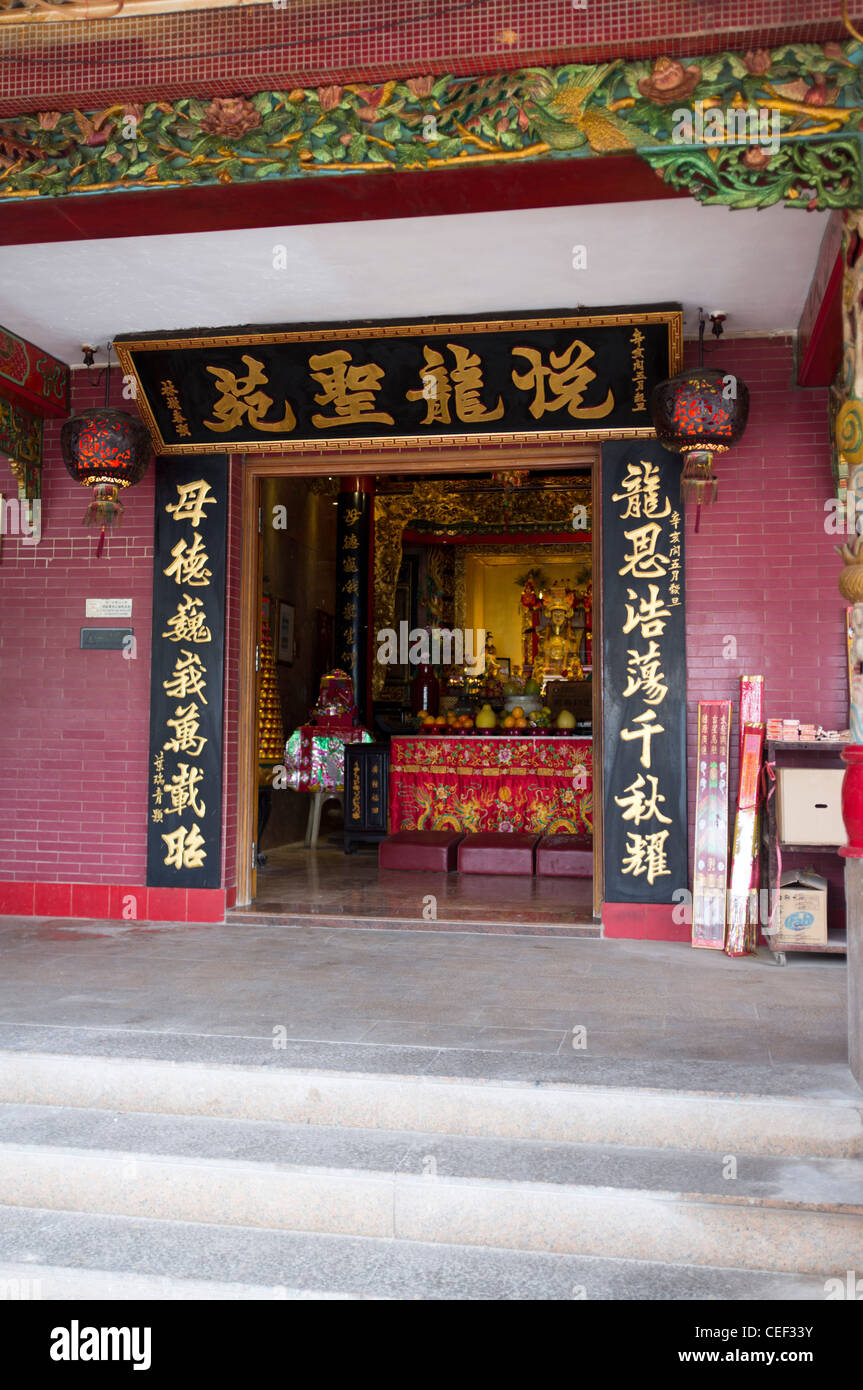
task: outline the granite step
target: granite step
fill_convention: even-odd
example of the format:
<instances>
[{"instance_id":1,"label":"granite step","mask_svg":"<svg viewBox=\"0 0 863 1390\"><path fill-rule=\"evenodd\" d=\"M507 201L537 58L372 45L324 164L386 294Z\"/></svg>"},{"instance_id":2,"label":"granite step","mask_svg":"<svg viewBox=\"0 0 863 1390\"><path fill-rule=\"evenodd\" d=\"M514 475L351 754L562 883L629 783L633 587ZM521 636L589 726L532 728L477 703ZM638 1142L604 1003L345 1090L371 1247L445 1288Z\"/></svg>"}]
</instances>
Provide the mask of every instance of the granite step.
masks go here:
<instances>
[{"instance_id":1,"label":"granite step","mask_svg":"<svg viewBox=\"0 0 863 1390\"><path fill-rule=\"evenodd\" d=\"M102 1054L0 1050L0 1102L154 1113L443 1135L707 1151L724 1154L823 1159L863 1158L863 1098L857 1088L825 1087L818 1070L788 1069L784 1094L778 1093L776 1074L760 1081L757 1069L737 1071L737 1090L723 1088L724 1070L676 1069L694 1089L672 1088L674 1074L588 1062L584 1070L567 1059L438 1049L289 1044L279 1051L269 1039L207 1038L205 1051L200 1039L106 1035L88 1035L76 1045Z\"/></svg>"},{"instance_id":2,"label":"granite step","mask_svg":"<svg viewBox=\"0 0 863 1390\"><path fill-rule=\"evenodd\" d=\"M754 1269L822 1276L863 1265L863 1164L855 1160L733 1155L727 1145L711 1152L423 1133L152 1113L30 1105L0 1107L0 1202L6 1205L414 1241Z\"/></svg>"},{"instance_id":3,"label":"granite step","mask_svg":"<svg viewBox=\"0 0 863 1390\"><path fill-rule=\"evenodd\" d=\"M764 1271L552 1254L411 1241L290 1232L246 1227L0 1206L0 1292L14 1299L255 1300L336 1299L437 1300L562 1300L811 1301L825 1298L824 1278Z\"/></svg>"}]
</instances>

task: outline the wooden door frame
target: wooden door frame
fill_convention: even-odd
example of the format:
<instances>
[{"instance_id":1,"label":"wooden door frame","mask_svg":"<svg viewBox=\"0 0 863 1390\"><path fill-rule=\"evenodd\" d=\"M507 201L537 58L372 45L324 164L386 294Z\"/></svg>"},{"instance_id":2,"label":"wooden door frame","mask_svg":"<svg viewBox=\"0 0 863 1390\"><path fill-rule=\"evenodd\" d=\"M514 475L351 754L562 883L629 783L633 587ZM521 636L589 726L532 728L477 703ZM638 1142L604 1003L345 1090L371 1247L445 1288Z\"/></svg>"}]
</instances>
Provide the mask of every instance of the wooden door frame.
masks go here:
<instances>
[{"instance_id":1,"label":"wooden door frame","mask_svg":"<svg viewBox=\"0 0 863 1390\"><path fill-rule=\"evenodd\" d=\"M424 449L356 453L352 451L329 455L244 456L242 466L242 536L240 606L240 652L238 678L239 719L236 774L237 796L236 904L242 907L253 900L256 874L249 850L256 839L258 776L256 737L254 648L257 641L259 576L262 542L258 524L261 480L272 477L309 477L404 473L409 474L486 472L513 467L563 471L590 468L592 483L593 670L592 675L593 728L594 864L594 917L600 918L604 887L603 830L604 806L602 793L603 743L601 684L602 680L601 449L600 444L561 446L549 445L538 448L535 460L522 449L460 446L432 451Z\"/></svg>"}]
</instances>

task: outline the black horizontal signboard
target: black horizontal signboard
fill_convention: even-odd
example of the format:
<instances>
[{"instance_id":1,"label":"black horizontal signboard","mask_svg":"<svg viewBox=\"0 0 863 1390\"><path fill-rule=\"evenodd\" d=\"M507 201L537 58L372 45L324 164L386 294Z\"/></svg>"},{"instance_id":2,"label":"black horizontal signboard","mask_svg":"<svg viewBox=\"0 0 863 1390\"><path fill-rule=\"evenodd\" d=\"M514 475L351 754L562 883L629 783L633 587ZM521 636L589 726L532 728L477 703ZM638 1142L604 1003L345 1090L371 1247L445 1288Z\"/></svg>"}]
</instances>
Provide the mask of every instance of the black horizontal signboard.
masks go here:
<instances>
[{"instance_id":1,"label":"black horizontal signboard","mask_svg":"<svg viewBox=\"0 0 863 1390\"><path fill-rule=\"evenodd\" d=\"M150 428L156 453L277 452L314 448L343 448L346 442L386 444L513 439L566 442L652 435L648 406L652 385L680 369L682 318L679 308L659 308L585 314L333 327L250 328L163 335L149 339L117 338L115 345L123 370L137 377L139 410Z\"/></svg>"}]
</instances>

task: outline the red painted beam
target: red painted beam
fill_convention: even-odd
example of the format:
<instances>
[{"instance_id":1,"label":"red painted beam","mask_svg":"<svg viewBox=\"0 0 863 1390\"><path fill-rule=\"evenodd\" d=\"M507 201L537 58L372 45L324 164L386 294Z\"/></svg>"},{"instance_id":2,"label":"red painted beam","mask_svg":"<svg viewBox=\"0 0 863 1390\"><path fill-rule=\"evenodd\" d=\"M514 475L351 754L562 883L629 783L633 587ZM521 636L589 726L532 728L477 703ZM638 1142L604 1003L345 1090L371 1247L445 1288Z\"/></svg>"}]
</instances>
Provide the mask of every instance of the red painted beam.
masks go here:
<instances>
[{"instance_id":1,"label":"red painted beam","mask_svg":"<svg viewBox=\"0 0 863 1390\"><path fill-rule=\"evenodd\" d=\"M65 418L69 413L69 367L44 350L6 329L0 327L0 393L5 400L13 402L32 415L42 418Z\"/></svg>"},{"instance_id":2,"label":"red painted beam","mask_svg":"<svg viewBox=\"0 0 863 1390\"><path fill-rule=\"evenodd\" d=\"M0 202L0 245L23 244L396 218L688 197L686 193L669 190L653 170L633 153L605 157L553 158L527 163L430 171L311 175L291 180L171 190L156 189L47 199L37 197Z\"/></svg>"},{"instance_id":3,"label":"red painted beam","mask_svg":"<svg viewBox=\"0 0 863 1390\"><path fill-rule=\"evenodd\" d=\"M839 368L842 355L842 259L840 254L836 259L815 319L807 339L801 339L801 356L798 368L798 386L803 387L825 387L832 383Z\"/></svg>"},{"instance_id":4,"label":"red painted beam","mask_svg":"<svg viewBox=\"0 0 863 1390\"><path fill-rule=\"evenodd\" d=\"M838 369L842 351L842 327L841 314L843 214L836 210L828 220L822 240L816 265L798 325L798 386L803 387L824 387L831 383Z\"/></svg>"}]
</instances>

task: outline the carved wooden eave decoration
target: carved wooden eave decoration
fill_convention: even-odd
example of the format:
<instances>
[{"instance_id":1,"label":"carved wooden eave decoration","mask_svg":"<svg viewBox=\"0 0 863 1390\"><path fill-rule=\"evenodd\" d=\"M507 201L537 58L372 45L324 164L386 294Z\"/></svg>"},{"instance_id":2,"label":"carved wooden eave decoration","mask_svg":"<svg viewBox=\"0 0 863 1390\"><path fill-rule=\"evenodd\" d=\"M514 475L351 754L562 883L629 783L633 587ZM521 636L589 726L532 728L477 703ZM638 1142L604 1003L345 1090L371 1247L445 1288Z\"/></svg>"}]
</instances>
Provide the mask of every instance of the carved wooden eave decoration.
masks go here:
<instances>
[{"instance_id":1,"label":"carved wooden eave decoration","mask_svg":"<svg viewBox=\"0 0 863 1390\"><path fill-rule=\"evenodd\" d=\"M741 210L777 204L806 209L852 208L863 204L863 42L790 45L743 54L726 52L684 60L624 61L509 72L476 78L422 76L373 84L345 84L206 99L195 97L118 105L99 111L44 111L0 121L0 200L270 181L395 173L406 176L433 169L636 154L669 186L702 201Z\"/></svg>"},{"instance_id":2,"label":"carved wooden eave decoration","mask_svg":"<svg viewBox=\"0 0 863 1390\"><path fill-rule=\"evenodd\" d=\"M63 23L82 20L99 20L194 12L259 4L272 4L274 0L0 0L0 25L23 25L37 23Z\"/></svg>"},{"instance_id":3,"label":"carved wooden eave decoration","mask_svg":"<svg viewBox=\"0 0 863 1390\"><path fill-rule=\"evenodd\" d=\"M67 365L28 341L0 327L0 452L8 456L22 495L31 501L41 496L42 431L44 418L65 418L69 412L69 369Z\"/></svg>"}]
</instances>

